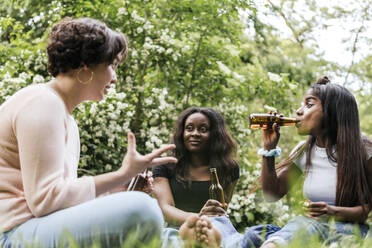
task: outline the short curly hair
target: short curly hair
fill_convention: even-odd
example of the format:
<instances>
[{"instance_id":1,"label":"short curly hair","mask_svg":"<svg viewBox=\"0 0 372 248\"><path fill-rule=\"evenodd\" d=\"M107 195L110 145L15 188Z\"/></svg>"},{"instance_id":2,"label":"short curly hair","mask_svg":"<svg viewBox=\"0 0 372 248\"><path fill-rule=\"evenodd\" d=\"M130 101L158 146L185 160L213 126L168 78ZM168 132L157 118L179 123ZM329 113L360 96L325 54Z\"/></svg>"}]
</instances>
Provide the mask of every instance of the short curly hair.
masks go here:
<instances>
[{"instance_id":1,"label":"short curly hair","mask_svg":"<svg viewBox=\"0 0 372 248\"><path fill-rule=\"evenodd\" d=\"M114 31L101 22L97 20L89 18L81 18L75 19L69 18L65 18L53 26L49 37L47 49L48 59L48 71L54 77L61 73L65 73L72 69L77 69L84 65L89 66L105 63L110 64L119 63L126 58L128 47L128 43L124 34Z\"/></svg>"}]
</instances>

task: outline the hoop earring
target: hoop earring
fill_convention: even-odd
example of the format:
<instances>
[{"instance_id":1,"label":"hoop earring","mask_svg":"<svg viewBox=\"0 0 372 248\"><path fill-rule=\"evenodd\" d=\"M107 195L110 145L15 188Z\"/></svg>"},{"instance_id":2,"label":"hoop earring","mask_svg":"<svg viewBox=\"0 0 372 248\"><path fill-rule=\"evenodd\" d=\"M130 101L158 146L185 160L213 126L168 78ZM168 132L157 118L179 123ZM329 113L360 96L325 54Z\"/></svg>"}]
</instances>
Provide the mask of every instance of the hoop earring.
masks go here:
<instances>
[{"instance_id":1,"label":"hoop earring","mask_svg":"<svg viewBox=\"0 0 372 248\"><path fill-rule=\"evenodd\" d=\"M91 73L90 78L86 81L81 80L80 77L80 73L83 69L84 68L80 68L77 73L76 78L78 82L85 85L90 83L92 81L94 73L93 71L89 69Z\"/></svg>"}]
</instances>

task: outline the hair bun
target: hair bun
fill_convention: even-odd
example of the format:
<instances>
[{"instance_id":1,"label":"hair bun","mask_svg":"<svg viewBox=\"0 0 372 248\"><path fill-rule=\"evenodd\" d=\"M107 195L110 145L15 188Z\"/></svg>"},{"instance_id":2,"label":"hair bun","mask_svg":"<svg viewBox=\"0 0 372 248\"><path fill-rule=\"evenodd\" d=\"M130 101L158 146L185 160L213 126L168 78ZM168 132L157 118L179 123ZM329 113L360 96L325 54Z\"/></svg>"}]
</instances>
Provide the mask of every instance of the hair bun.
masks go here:
<instances>
[{"instance_id":1,"label":"hair bun","mask_svg":"<svg viewBox=\"0 0 372 248\"><path fill-rule=\"evenodd\" d=\"M326 76L323 77L318 79L316 83L317 84L326 85L324 84L330 83L330 81L328 77Z\"/></svg>"}]
</instances>

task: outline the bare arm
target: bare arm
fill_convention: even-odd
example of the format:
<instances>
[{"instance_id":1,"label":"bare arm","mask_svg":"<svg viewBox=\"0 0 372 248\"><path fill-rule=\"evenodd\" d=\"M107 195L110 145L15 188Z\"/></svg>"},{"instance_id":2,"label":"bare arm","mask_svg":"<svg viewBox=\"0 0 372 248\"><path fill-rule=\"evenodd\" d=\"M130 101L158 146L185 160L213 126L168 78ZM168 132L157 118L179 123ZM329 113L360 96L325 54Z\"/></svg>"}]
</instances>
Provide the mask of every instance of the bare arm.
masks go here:
<instances>
[{"instance_id":1,"label":"bare arm","mask_svg":"<svg viewBox=\"0 0 372 248\"><path fill-rule=\"evenodd\" d=\"M291 164L283 169L278 173L276 172L275 167L275 156L267 157L263 156L262 161L261 178L262 176L262 186L265 199L269 201L274 201L278 200L284 196L288 191L290 182L289 177L297 178L301 173L299 169L293 164ZM280 127L275 123L271 129L263 130L263 139L264 149L267 150L275 149L279 141L280 135Z\"/></svg>"},{"instance_id":2,"label":"bare arm","mask_svg":"<svg viewBox=\"0 0 372 248\"><path fill-rule=\"evenodd\" d=\"M329 205L324 202L310 202L307 208L307 212L308 211L306 215L311 218L317 219L326 216L333 216L338 221L359 223L363 224L367 218L370 210L369 206L365 204L365 210L364 212L362 206L348 207L344 207Z\"/></svg>"},{"instance_id":3,"label":"bare arm","mask_svg":"<svg viewBox=\"0 0 372 248\"><path fill-rule=\"evenodd\" d=\"M278 200L288 193L289 188L292 183L292 179L297 179L301 175L301 171L297 167L295 164L291 164L287 167L283 168L279 173L276 172L275 167L275 157L263 157L262 160L261 176L262 178L262 186L265 199L269 201L274 201Z\"/></svg>"},{"instance_id":4,"label":"bare arm","mask_svg":"<svg viewBox=\"0 0 372 248\"><path fill-rule=\"evenodd\" d=\"M332 207L330 215L335 216L337 220L341 221L350 222L357 222L362 224L365 223L366 219L367 219L370 209L366 204L364 212L362 206L348 207L330 206Z\"/></svg>"},{"instance_id":5,"label":"bare arm","mask_svg":"<svg viewBox=\"0 0 372 248\"><path fill-rule=\"evenodd\" d=\"M196 213L186 212L181 210L175 207L174 199L173 197L168 179L163 177L156 177L154 180L154 189L153 193L154 193L157 199L164 216L167 222L173 224L180 225L185 222L186 218Z\"/></svg>"}]
</instances>

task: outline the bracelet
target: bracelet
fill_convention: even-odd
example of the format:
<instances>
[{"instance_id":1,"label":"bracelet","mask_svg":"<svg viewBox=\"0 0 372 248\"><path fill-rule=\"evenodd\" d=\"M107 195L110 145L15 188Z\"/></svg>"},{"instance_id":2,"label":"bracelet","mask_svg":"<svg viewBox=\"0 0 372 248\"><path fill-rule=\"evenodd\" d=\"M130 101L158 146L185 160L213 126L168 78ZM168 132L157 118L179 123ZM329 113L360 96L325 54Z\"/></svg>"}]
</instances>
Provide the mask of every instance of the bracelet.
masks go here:
<instances>
[{"instance_id":1,"label":"bracelet","mask_svg":"<svg viewBox=\"0 0 372 248\"><path fill-rule=\"evenodd\" d=\"M277 148L267 151L269 150L265 150L262 148L258 150L258 155L261 155L265 157L274 157L272 156L276 157L281 155L281 148L279 147L275 147Z\"/></svg>"}]
</instances>

